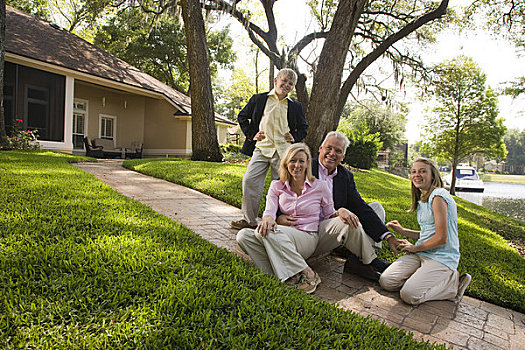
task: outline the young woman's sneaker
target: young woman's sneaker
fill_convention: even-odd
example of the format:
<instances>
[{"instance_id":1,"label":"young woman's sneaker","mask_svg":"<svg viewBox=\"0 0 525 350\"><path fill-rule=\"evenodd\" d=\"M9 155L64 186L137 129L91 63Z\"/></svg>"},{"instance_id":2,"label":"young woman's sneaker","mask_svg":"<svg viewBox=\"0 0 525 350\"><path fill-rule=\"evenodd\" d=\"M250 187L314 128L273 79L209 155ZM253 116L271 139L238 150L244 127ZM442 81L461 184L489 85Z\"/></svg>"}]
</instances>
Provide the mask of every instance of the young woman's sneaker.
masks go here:
<instances>
[{"instance_id":1,"label":"young woman's sneaker","mask_svg":"<svg viewBox=\"0 0 525 350\"><path fill-rule=\"evenodd\" d=\"M310 279L303 274L301 274L300 280L297 286L298 289L303 291L308 294L314 293L317 287L321 282L321 280L317 273L315 273L315 275Z\"/></svg>"}]
</instances>

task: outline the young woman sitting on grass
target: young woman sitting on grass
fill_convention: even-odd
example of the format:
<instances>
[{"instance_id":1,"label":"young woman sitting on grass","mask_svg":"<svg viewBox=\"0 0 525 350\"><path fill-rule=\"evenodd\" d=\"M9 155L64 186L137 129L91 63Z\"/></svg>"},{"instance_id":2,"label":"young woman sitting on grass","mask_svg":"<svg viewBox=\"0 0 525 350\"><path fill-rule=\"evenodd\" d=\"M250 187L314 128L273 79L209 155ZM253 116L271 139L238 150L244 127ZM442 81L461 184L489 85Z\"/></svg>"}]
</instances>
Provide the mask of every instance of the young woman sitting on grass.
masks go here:
<instances>
[{"instance_id":1,"label":"young woman sitting on grass","mask_svg":"<svg viewBox=\"0 0 525 350\"><path fill-rule=\"evenodd\" d=\"M313 254L318 242L318 229L321 215L325 219L337 216L333 202L332 195L325 181L318 180L311 173L311 155L307 146L303 143L297 143L289 146L280 164L280 180L272 181L266 199L266 207L261 221L256 229L245 228L238 232L237 241L239 245L252 259L255 265L265 273L276 275L280 280L296 286L307 293L313 293L321 281L318 275L307 264L305 260ZM278 210L284 215L292 215L297 218L296 226L287 226L277 225L276 218Z\"/></svg>"},{"instance_id":2,"label":"young woman sitting on grass","mask_svg":"<svg viewBox=\"0 0 525 350\"><path fill-rule=\"evenodd\" d=\"M385 225L401 235L417 240L415 245L405 239L400 241L398 248L407 253L389 266L381 275L379 282L384 289L391 291L400 290L400 296L402 300L411 305L415 305L431 300L451 300L459 303L472 277L468 274L459 275L457 269L460 257L457 223L457 210L456 203L448 192L444 189L439 170L432 160L424 158L418 158L413 164L411 170L411 181L412 205L409 212L417 211L417 219L422 231L416 231L404 228L398 221L391 221Z\"/></svg>"}]
</instances>

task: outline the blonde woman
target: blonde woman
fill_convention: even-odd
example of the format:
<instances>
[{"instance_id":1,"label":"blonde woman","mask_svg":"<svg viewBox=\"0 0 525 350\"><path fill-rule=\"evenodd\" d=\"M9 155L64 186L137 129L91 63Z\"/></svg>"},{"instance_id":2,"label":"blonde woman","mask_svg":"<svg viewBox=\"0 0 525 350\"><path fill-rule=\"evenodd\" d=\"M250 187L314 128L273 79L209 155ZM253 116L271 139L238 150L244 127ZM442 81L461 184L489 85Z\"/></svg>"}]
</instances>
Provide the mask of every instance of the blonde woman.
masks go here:
<instances>
[{"instance_id":1,"label":"blonde woman","mask_svg":"<svg viewBox=\"0 0 525 350\"><path fill-rule=\"evenodd\" d=\"M401 240L397 248L407 253L389 266L381 275L379 282L384 289L392 291L400 290L400 296L402 300L411 305L415 305L431 300L452 300L459 303L472 277L467 273L459 277L457 269L460 257L457 223L457 209L455 201L443 187L443 182L436 164L432 160L425 158L419 158L413 164L411 170L411 181L412 203L410 212L416 211L421 231L417 231L404 228L398 221L390 221L386 226L401 235L418 240L414 245L406 239Z\"/></svg>"},{"instance_id":2,"label":"blonde woman","mask_svg":"<svg viewBox=\"0 0 525 350\"><path fill-rule=\"evenodd\" d=\"M321 281L317 273L308 266L305 260L312 255L316 248L318 241L318 230L320 219L324 219L337 216L333 203L332 195L325 181L317 180L311 173L311 154L307 146L303 143L297 143L289 146L280 164L280 179L272 181L266 199L266 207L261 221L256 229L245 228L238 232L237 241L239 245L252 259L255 265L265 273L276 275L281 281L296 284L298 288L308 293L313 293ZM283 214L292 215L297 218L295 227L276 225L276 217L278 210Z\"/></svg>"}]
</instances>

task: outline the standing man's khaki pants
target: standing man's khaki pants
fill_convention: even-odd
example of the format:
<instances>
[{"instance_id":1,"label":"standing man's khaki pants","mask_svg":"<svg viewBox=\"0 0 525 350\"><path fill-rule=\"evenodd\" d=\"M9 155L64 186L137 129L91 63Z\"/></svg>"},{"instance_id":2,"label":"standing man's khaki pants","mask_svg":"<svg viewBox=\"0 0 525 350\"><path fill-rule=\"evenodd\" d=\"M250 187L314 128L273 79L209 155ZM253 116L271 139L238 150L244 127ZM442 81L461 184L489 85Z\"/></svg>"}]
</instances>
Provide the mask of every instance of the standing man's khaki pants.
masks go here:
<instances>
[{"instance_id":1,"label":"standing man's khaki pants","mask_svg":"<svg viewBox=\"0 0 525 350\"><path fill-rule=\"evenodd\" d=\"M308 266L305 260L313 254L318 241L318 232L305 232L292 227L278 225L276 231L270 232L268 236L263 238L256 230L247 228L240 230L237 234L237 241L239 245L251 258L254 263L259 269L268 274L273 274L278 277L282 282L302 271Z\"/></svg>"},{"instance_id":2,"label":"standing man's khaki pants","mask_svg":"<svg viewBox=\"0 0 525 350\"><path fill-rule=\"evenodd\" d=\"M395 291L400 290L400 296L402 300L411 305L417 305L429 300L446 300L456 297L458 290L459 279L458 272L431 258L418 254L406 254L401 257L390 265L381 275L379 281L380 285L385 289L391 291Z\"/></svg>"},{"instance_id":3,"label":"standing man's khaki pants","mask_svg":"<svg viewBox=\"0 0 525 350\"><path fill-rule=\"evenodd\" d=\"M264 190L265 181L268 170L268 168L271 168L271 177L273 181L279 178L280 158L276 150L272 158L265 157L257 147L254 151L246 171L243 177L242 186L242 205L241 209L243 214L243 219L253 226L257 226L257 219L261 200Z\"/></svg>"}]
</instances>

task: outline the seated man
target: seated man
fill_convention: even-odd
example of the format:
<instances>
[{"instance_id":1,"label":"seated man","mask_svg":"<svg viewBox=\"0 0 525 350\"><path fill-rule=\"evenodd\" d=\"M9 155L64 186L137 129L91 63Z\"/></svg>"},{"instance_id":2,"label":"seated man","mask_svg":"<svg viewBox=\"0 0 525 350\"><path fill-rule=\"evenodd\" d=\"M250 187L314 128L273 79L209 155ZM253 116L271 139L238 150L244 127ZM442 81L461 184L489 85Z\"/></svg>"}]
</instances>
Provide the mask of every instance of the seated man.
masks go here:
<instances>
[{"instance_id":1,"label":"seated man","mask_svg":"<svg viewBox=\"0 0 525 350\"><path fill-rule=\"evenodd\" d=\"M322 180L326 180L332 193L336 210L342 208L347 209L340 212L340 217L320 222L319 231L319 241L314 255L326 253L342 245L352 253L345 263L344 271L357 274L367 279L378 280L380 275L390 264L378 258L375 251L375 242L386 241L397 256L397 238L389 232L384 223L384 208L378 203L373 203L369 205L362 199L356 188L352 173L340 165L345 156L346 150L350 143L347 137L340 132L332 131L325 138L319 149L319 159L313 159L312 164L313 175ZM293 226L296 219L291 216L280 215L276 223L282 225L289 225Z\"/></svg>"}]
</instances>

